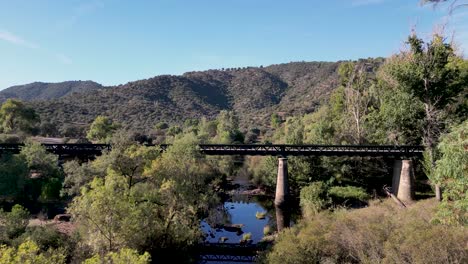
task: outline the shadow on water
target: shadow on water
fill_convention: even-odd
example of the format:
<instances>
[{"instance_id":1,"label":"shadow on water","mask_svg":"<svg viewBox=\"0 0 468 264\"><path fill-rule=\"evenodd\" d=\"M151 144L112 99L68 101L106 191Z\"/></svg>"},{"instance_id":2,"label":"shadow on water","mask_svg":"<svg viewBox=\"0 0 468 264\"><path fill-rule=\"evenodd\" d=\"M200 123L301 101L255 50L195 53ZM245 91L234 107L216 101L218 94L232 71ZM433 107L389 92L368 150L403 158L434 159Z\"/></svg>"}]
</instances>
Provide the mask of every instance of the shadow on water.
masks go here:
<instances>
[{"instance_id":1,"label":"shadow on water","mask_svg":"<svg viewBox=\"0 0 468 264\"><path fill-rule=\"evenodd\" d=\"M242 244L254 245L259 244L265 237L270 235L275 232L279 228L284 228L293 225L299 214L296 206L291 206L287 210L274 207L274 197L265 195L249 195L244 191L254 189L247 179L235 177L231 183L234 189L230 191L230 195L220 204L211 210L206 218L200 222L202 229L205 234L205 243L219 243L244 245ZM209 263L228 263L226 262L210 262ZM249 240L245 241L248 236Z\"/></svg>"}]
</instances>

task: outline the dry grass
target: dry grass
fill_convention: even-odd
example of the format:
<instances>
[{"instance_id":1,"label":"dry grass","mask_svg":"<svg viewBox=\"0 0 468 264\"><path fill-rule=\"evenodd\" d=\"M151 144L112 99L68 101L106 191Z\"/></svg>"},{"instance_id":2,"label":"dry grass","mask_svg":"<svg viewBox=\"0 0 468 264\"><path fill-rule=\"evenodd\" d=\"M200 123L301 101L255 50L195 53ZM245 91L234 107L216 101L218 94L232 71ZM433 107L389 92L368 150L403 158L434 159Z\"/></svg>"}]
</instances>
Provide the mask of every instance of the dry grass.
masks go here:
<instances>
[{"instance_id":1,"label":"dry grass","mask_svg":"<svg viewBox=\"0 0 468 264\"><path fill-rule=\"evenodd\" d=\"M438 225L430 223L435 211L436 201L432 199L418 202L405 209L399 207L390 200L382 202L373 202L369 207L352 211L340 210L333 213L324 212L305 219L295 227L280 234L277 242L268 258L269 263L307 263L302 260L306 259L311 263L468 263L468 230L462 227Z\"/></svg>"}]
</instances>

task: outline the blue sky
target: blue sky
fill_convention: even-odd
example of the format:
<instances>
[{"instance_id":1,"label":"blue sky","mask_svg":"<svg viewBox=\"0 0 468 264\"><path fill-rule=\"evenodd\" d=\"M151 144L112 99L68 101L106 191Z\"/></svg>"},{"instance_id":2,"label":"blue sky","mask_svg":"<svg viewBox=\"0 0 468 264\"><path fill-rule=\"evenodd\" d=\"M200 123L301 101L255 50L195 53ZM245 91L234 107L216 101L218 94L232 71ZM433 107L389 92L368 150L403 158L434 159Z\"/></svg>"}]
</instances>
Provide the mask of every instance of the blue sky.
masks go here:
<instances>
[{"instance_id":1,"label":"blue sky","mask_svg":"<svg viewBox=\"0 0 468 264\"><path fill-rule=\"evenodd\" d=\"M400 50L406 37L414 26L421 37L428 37L436 26L447 24L446 32L450 35L455 31L455 41L468 53L468 8L460 8L449 17L445 5L435 9L429 6L421 7L418 0L335 0L323 1L299 0L133 0L0 0L0 89L15 85L36 81L53 82L69 80L93 80L106 85L115 85L163 74L180 74L187 71L234 67L267 65L295 61L333 61L381 56L386 57Z\"/></svg>"}]
</instances>

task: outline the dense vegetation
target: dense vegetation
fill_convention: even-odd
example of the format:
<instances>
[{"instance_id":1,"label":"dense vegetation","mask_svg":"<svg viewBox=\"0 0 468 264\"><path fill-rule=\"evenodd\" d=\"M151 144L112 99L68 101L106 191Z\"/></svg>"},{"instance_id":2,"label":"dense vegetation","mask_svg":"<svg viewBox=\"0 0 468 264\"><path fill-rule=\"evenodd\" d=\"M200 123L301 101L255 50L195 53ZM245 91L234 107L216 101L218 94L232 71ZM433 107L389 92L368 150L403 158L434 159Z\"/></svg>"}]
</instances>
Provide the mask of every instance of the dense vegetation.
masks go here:
<instances>
[{"instance_id":1,"label":"dense vegetation","mask_svg":"<svg viewBox=\"0 0 468 264\"><path fill-rule=\"evenodd\" d=\"M97 116L103 115L121 124L125 129L155 134L154 127L160 120L170 125L182 125L185 120L205 117L211 120L222 110L230 110L235 112L239 118L242 130L246 131L256 128L264 132L269 128L269 116L273 113L278 113L283 116L301 114L313 112L322 101L326 100L337 81L337 68L341 62L296 62L265 67L255 67L215 70L185 73L181 76L159 76L104 89L91 89L62 97L57 96L52 99L42 101L34 100L30 104L42 118L44 128L50 128L52 123L55 129L44 130L43 134L51 135L84 136L88 126ZM17 88L12 88L20 99L45 99L45 97L32 98ZM382 60L378 60L374 63L378 65ZM42 88L33 85L38 91Z\"/></svg>"},{"instance_id":2,"label":"dense vegetation","mask_svg":"<svg viewBox=\"0 0 468 264\"><path fill-rule=\"evenodd\" d=\"M100 84L90 81L66 81L68 82L54 83L49 83L35 82L30 84L14 86L5 89L0 92L0 103L7 99L14 98L23 100L28 101L33 100L50 99L54 99L62 97L69 95L73 93L81 93L94 90L103 89L103 88Z\"/></svg>"},{"instance_id":3,"label":"dense vegetation","mask_svg":"<svg viewBox=\"0 0 468 264\"><path fill-rule=\"evenodd\" d=\"M408 49L387 59L373 59L335 63L294 63L258 68L233 69L186 73L182 76L162 76L115 87L76 94L48 101L23 102L9 98L0 109L1 142L21 141L35 134L49 135L86 136L88 141L112 143L113 149L92 161L70 161L60 166L57 157L47 153L41 145L28 139L20 154L2 154L0 161L0 201L4 210L0 212L0 261L19 264L23 260L39 263L114 263L160 261L170 255L174 262L194 261L192 249L204 238L199 223L220 200L226 176L248 172L253 182L270 194L275 188L277 159L273 157L205 157L196 149L199 143L223 143L266 142L290 144L423 144L427 150L423 162L415 163L418 197L423 198L436 194L438 198L407 205L405 210L392 205L390 201L380 202L383 185L390 185L393 161L380 158L289 157L290 188L302 210L303 219L294 227L277 234L277 242L264 258L269 263L465 263L468 258L467 248L468 202L467 165L468 61L458 55L451 44L438 34L425 41L412 34L408 39ZM71 230L29 224L30 213L48 219L64 209L73 216ZM173 144L162 154L157 147L144 146L148 142ZM82 127L71 124L71 120L85 123ZM365 209L347 210L369 206Z\"/></svg>"}]
</instances>

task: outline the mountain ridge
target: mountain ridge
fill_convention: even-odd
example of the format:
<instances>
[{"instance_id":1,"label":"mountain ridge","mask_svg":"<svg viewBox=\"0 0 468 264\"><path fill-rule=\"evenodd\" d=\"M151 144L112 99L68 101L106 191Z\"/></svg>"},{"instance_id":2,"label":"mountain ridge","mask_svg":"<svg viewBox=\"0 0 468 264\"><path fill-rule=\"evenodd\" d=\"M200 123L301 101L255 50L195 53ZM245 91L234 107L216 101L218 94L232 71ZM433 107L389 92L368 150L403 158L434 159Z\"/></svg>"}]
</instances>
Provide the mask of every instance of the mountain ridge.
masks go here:
<instances>
[{"instance_id":1,"label":"mountain ridge","mask_svg":"<svg viewBox=\"0 0 468 264\"><path fill-rule=\"evenodd\" d=\"M86 125L78 128L73 124L90 124L97 115L104 115L121 124L123 128L151 134L157 123L164 122L174 125L181 125L187 119L213 118L222 110L234 111L238 115L241 129L245 131L255 128L266 131L269 127L271 113L279 113L283 116L300 115L314 111L324 100L328 100L331 93L338 85L338 68L342 62L294 62L263 67L251 67L187 72L181 75L161 75L146 79L134 81L121 85L98 88L75 93L68 93L56 98L32 100L27 103L34 107L44 121L55 125L61 134L67 130L79 130L82 135ZM361 61L374 64L376 69L383 61L378 59L367 59Z\"/></svg>"}]
</instances>

